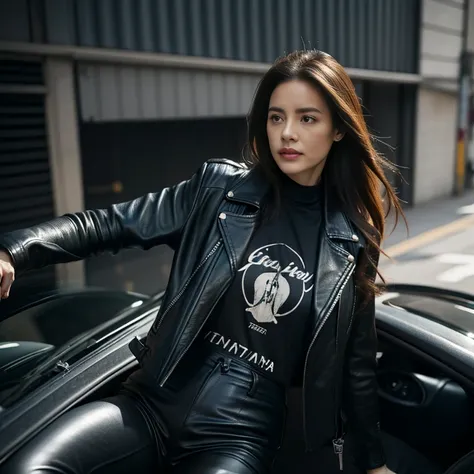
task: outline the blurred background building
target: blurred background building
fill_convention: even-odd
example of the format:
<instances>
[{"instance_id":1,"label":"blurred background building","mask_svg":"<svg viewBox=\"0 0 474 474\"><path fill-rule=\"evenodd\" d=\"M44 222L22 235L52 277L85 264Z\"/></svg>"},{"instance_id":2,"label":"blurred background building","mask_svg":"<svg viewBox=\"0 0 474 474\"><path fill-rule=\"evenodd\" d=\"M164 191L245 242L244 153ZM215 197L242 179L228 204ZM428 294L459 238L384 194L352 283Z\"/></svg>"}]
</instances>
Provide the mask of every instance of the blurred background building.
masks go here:
<instances>
[{"instance_id":1,"label":"blurred background building","mask_svg":"<svg viewBox=\"0 0 474 474\"><path fill-rule=\"evenodd\" d=\"M217 157L240 158L246 135L246 117L258 80L278 56L301 47L321 49L331 54L346 67L355 84L379 150L399 166L404 179L391 177L408 207L462 190L469 163L465 134L459 134L460 110L467 117L468 93L460 103L460 66L466 46L467 4L460 0L0 0L0 232L34 224L67 212L107 206L170 185L190 176L205 159ZM113 257L106 255L82 262L41 270L17 281L15 292L65 285L101 285L151 293L165 286L172 256L170 249L158 248L147 252L127 251Z\"/></svg>"}]
</instances>

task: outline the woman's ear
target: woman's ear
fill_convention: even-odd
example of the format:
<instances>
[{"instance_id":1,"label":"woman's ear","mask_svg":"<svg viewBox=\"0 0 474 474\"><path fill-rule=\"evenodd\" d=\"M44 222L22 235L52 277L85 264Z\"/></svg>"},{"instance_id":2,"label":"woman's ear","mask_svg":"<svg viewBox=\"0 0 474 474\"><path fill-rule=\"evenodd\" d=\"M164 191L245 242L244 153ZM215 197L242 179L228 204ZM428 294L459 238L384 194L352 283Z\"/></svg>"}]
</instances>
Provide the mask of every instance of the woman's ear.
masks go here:
<instances>
[{"instance_id":1,"label":"woman's ear","mask_svg":"<svg viewBox=\"0 0 474 474\"><path fill-rule=\"evenodd\" d=\"M337 129L334 137L334 141L339 142L344 136L345 134L346 133L338 130Z\"/></svg>"}]
</instances>

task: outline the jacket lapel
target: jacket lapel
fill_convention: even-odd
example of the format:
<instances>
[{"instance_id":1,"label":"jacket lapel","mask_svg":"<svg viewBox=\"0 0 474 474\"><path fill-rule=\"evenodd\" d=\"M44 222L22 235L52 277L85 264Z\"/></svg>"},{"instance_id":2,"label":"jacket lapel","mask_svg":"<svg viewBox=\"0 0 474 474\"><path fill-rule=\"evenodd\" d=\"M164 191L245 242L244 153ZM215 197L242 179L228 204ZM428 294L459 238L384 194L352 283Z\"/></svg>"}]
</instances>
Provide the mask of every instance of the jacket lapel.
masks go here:
<instances>
[{"instance_id":1,"label":"jacket lapel","mask_svg":"<svg viewBox=\"0 0 474 474\"><path fill-rule=\"evenodd\" d=\"M245 172L226 192L226 198L220 207L219 212L219 227L230 262L232 271L236 272L248 246L256 228L260 215L260 210L262 201L269 188L268 182L264 178L260 171L254 168Z\"/></svg>"},{"instance_id":2,"label":"jacket lapel","mask_svg":"<svg viewBox=\"0 0 474 474\"><path fill-rule=\"evenodd\" d=\"M320 233L318 260L315 276L314 309L316 326L323 322L325 317L331 312L337 302L344 287L355 267L359 239L344 213L334 197L330 195L328 188L324 185L324 199L323 226Z\"/></svg>"},{"instance_id":3,"label":"jacket lapel","mask_svg":"<svg viewBox=\"0 0 474 474\"><path fill-rule=\"evenodd\" d=\"M226 212L226 206L222 206L219 216L219 228L223 239L224 245L228 255L233 274L236 272L241 260L244 255L256 227L257 215L248 217L248 216L233 214Z\"/></svg>"}]
</instances>

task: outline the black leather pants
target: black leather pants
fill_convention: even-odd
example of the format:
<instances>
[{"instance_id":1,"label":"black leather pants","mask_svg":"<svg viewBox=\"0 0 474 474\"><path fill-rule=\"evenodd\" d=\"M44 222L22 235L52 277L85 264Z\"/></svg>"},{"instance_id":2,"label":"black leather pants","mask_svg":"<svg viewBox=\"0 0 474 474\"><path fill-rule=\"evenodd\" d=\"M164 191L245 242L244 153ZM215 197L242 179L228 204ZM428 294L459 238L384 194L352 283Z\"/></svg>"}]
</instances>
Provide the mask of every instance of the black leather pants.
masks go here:
<instances>
[{"instance_id":1,"label":"black leather pants","mask_svg":"<svg viewBox=\"0 0 474 474\"><path fill-rule=\"evenodd\" d=\"M163 388L157 388L141 369L130 376L118 396L79 407L66 414L51 425L5 466L4 474L118 474L122 473L217 474L261 474L269 472L281 442L286 413L285 391L281 387L255 373L240 361L216 354L201 358L194 355L183 362Z\"/></svg>"}]
</instances>

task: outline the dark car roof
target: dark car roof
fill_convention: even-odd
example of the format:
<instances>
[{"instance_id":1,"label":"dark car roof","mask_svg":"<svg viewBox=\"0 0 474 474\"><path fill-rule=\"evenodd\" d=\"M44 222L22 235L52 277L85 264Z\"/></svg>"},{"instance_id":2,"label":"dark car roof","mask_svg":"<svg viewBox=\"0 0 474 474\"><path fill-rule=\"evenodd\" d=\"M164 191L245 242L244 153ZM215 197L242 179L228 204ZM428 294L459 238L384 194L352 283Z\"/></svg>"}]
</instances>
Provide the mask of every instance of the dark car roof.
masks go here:
<instances>
[{"instance_id":1,"label":"dark car roof","mask_svg":"<svg viewBox=\"0 0 474 474\"><path fill-rule=\"evenodd\" d=\"M68 289L59 289L32 295L28 298L2 300L0 308L0 321L3 321L33 308L43 306L47 303L57 302L58 306L67 300L77 302L81 305L81 309L85 308L87 304L93 304L99 301L105 301L109 307L114 307L118 309L125 307L137 300L148 300L149 296L143 294L97 287L84 287L86 288Z\"/></svg>"},{"instance_id":2,"label":"dark car roof","mask_svg":"<svg viewBox=\"0 0 474 474\"><path fill-rule=\"evenodd\" d=\"M382 304L402 309L413 313L441 324L466 336L474 338L474 297L464 293L450 291L437 288L413 285L388 285L386 294L380 298Z\"/></svg>"}]
</instances>

